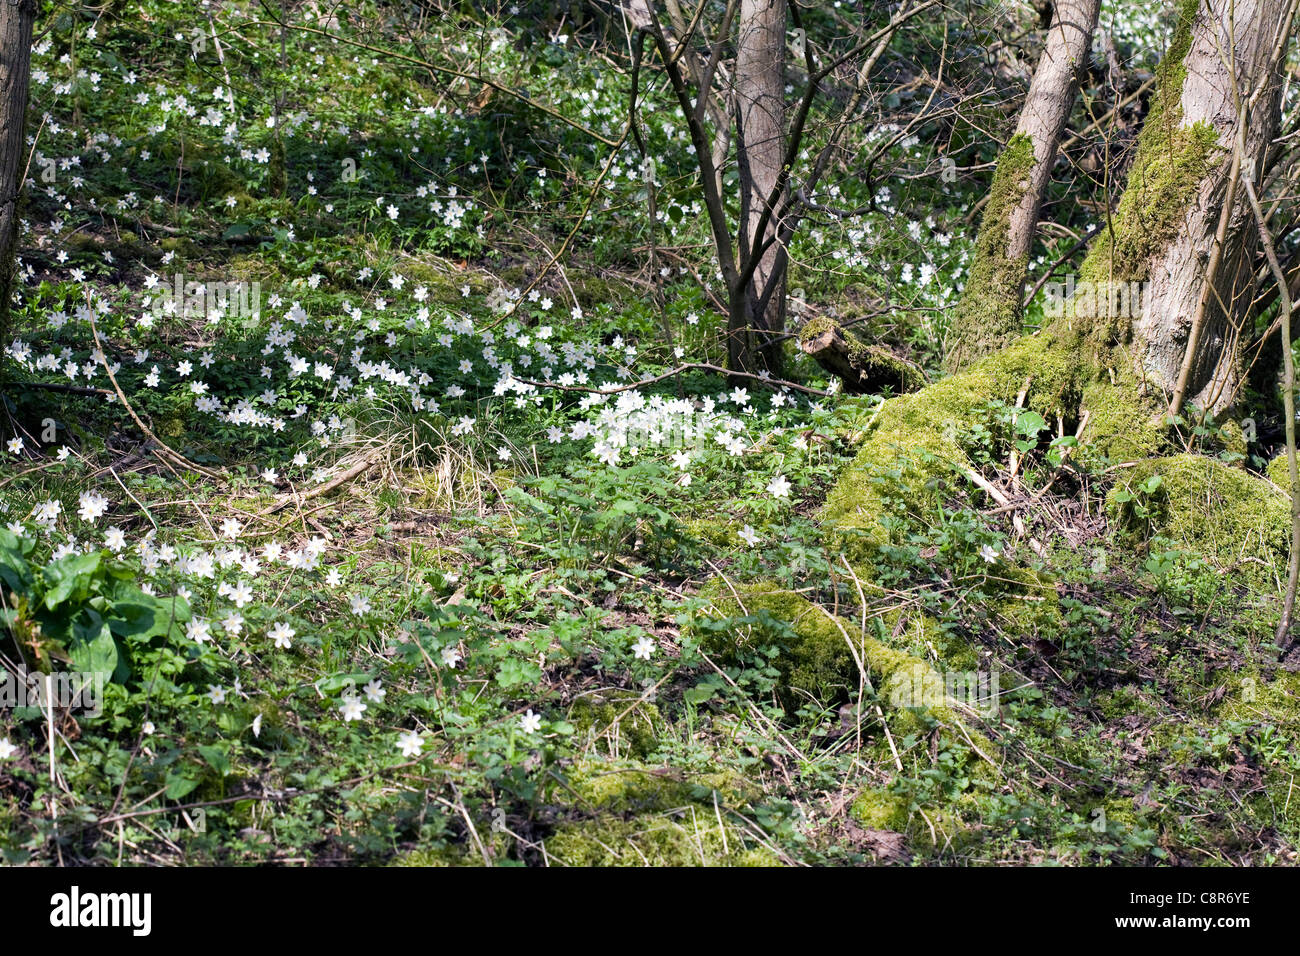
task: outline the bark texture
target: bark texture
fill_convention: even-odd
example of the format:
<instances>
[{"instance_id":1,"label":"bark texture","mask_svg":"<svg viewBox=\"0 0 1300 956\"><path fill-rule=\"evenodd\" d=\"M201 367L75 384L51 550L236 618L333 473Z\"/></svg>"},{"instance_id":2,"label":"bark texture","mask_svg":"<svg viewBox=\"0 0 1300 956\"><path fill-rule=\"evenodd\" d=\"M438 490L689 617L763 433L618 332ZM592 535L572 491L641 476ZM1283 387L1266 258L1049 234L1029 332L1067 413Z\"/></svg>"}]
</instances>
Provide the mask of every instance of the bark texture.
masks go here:
<instances>
[{"instance_id":1,"label":"bark texture","mask_svg":"<svg viewBox=\"0 0 1300 956\"><path fill-rule=\"evenodd\" d=\"M785 152L784 115L786 0L741 0L739 20L735 83L736 142L741 195L740 233L741 271L743 276L757 250L758 260L742 290L733 290L729 332L729 367L737 371L781 373L781 341L772 339L785 329L785 269L780 267L775 242L762 249L762 244L774 238L781 228L775 211L784 204L784 195L776 192Z\"/></svg>"},{"instance_id":2,"label":"bark texture","mask_svg":"<svg viewBox=\"0 0 1300 956\"><path fill-rule=\"evenodd\" d=\"M983 218L967 285L955 317L946 360L953 371L1008 344L1022 333L1021 300L1028 261L1043 200L1056 158L1060 138L1076 97L1079 74L1086 69L1092 34L1098 19L1100 0L1057 0L1052 19L1013 137L999 161Z\"/></svg>"},{"instance_id":3,"label":"bark texture","mask_svg":"<svg viewBox=\"0 0 1300 956\"><path fill-rule=\"evenodd\" d=\"M0 345L7 344L10 328L9 314L16 269L15 258L18 218L18 200L27 152L24 139L30 75L30 53L37 0L0 0Z\"/></svg>"},{"instance_id":4,"label":"bark texture","mask_svg":"<svg viewBox=\"0 0 1300 956\"><path fill-rule=\"evenodd\" d=\"M1253 293L1252 271L1258 240L1242 177L1261 181L1268 144L1276 136L1280 119L1281 74L1273 60L1284 18L1290 15L1288 0L1187 0L1181 13L1180 33L1160 70L1160 84L1143 132L1125 193L1110 229L1103 231L1084 266L1085 278L1096 283L1145 281L1138 315L1111 315L1111 328L1131 325L1147 390L1181 404L1183 398L1216 415L1233 405L1242 380L1241 337Z\"/></svg>"}]
</instances>

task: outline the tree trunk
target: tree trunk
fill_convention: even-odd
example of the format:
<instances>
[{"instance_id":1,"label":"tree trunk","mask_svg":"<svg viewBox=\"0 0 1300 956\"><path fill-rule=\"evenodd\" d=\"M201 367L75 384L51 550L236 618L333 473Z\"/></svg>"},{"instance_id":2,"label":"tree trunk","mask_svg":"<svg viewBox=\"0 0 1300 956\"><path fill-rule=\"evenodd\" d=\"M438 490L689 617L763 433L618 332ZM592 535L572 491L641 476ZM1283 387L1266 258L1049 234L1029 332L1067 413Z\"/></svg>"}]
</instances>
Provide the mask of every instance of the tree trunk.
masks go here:
<instances>
[{"instance_id":1,"label":"tree trunk","mask_svg":"<svg viewBox=\"0 0 1300 956\"><path fill-rule=\"evenodd\" d=\"M785 197L775 193L785 154L784 115L786 0L740 0L735 85L736 138L741 197L740 230L740 280L729 292L731 303L728 334L729 368L747 372L767 371L779 376L782 370L780 334L785 328L785 269L779 266L776 243L760 248L778 233L780 226L775 214Z\"/></svg>"},{"instance_id":2,"label":"tree trunk","mask_svg":"<svg viewBox=\"0 0 1300 956\"><path fill-rule=\"evenodd\" d=\"M914 509L937 496L953 465L971 471L960 434L986 420L989 400L1012 401L1069 426L1086 423L1086 444L1100 457L1199 475L1197 487L1219 481L1252 499L1242 508L1260 508L1261 521L1285 520L1273 487L1206 456L1159 457L1168 447L1167 431L1153 415L1177 382L1185 352L1191 353L1189 395L1201 395L1212 386L1231 387L1239 365L1229 317L1248 313L1252 296L1235 292L1256 241L1244 189L1230 190L1233 142L1239 143L1243 168L1258 164L1279 123L1276 64L1282 57L1296 0L1208 0L1208 9L1198 12L1198 0L1184 0L1173 42L1158 70L1158 83L1122 199L1094 241L1080 270L1080 283L1149 281L1151 294L1136 317L1106 296L1075 296L1038 335L1027 336L920 391L889 400L874 414L872 429L828 498L823 518L853 560L867 560L893 533L881 520L888 499L909 501ZM1168 505L1182 509L1181 527L1195 529L1211 519L1205 497L1187 493L1190 484L1183 480L1179 500ZM1214 52L1216 35L1224 52L1232 48L1247 120L1239 124L1229 77ZM1205 334L1188 348L1190 325L1201 302L1211 303ZM1249 547L1272 548L1280 528L1272 527ZM1174 518L1166 518L1163 533L1179 542ZM1229 37L1229 10L1235 8L1238 19ZM1210 270L1217 244L1220 267Z\"/></svg>"},{"instance_id":3,"label":"tree trunk","mask_svg":"<svg viewBox=\"0 0 1300 956\"><path fill-rule=\"evenodd\" d=\"M24 139L28 99L31 45L37 0L0 0L0 347L7 345L10 331L10 303L16 275L15 248L17 240L18 202L27 153Z\"/></svg>"},{"instance_id":4,"label":"tree trunk","mask_svg":"<svg viewBox=\"0 0 1300 956\"><path fill-rule=\"evenodd\" d=\"M1059 141L1074 102L1079 74L1086 69L1092 34L1097 22L1101 0L1059 0L1012 139L998 162L966 286L954 320L947 356L948 369L955 370L1017 339L1023 330L1021 302L1026 271L1043 199L1057 155Z\"/></svg>"},{"instance_id":5,"label":"tree trunk","mask_svg":"<svg viewBox=\"0 0 1300 956\"><path fill-rule=\"evenodd\" d=\"M1080 278L1093 283L1092 293L1117 288L1109 283L1141 283L1138 307L1129 295L1129 315L1123 312L1123 296L1095 295L1097 308L1111 334L1130 326L1145 391L1177 413L1186 400L1215 415L1233 406L1242 381L1241 341L1254 293L1252 270L1258 239L1242 178L1262 183L1267 149L1279 127L1281 84L1278 58L1290 31L1282 21L1295 13L1288 0L1209 0L1204 6L1185 0L1174 44L1159 69L1159 83L1121 203L1086 259ZM1231 50L1233 69L1224 64Z\"/></svg>"}]
</instances>

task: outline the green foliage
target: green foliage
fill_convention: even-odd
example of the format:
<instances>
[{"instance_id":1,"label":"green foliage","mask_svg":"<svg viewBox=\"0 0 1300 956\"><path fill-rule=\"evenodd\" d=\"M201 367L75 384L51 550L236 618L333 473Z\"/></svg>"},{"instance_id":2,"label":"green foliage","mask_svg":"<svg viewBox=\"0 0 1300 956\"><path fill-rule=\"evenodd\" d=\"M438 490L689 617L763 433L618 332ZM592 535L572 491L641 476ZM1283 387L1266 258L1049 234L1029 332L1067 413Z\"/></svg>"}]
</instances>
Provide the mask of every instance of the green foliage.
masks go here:
<instances>
[{"instance_id":1,"label":"green foliage","mask_svg":"<svg viewBox=\"0 0 1300 956\"><path fill-rule=\"evenodd\" d=\"M188 604L178 596L167 602L144 592L135 583L135 574L105 551L73 554L49 561L42 567L33 567L27 562L36 542L0 528L0 581L3 585L0 622L14 634L23 653L28 654L39 668L48 672L58 660L81 673L124 684L132 675L134 658L151 659L150 650L159 640L176 641L191 618Z\"/></svg>"},{"instance_id":2,"label":"green foliage","mask_svg":"<svg viewBox=\"0 0 1300 956\"><path fill-rule=\"evenodd\" d=\"M1237 467L1246 451L1206 427L1179 424L1205 456L1169 459L1124 363L1062 322L899 399L842 399L806 356L794 355L791 384L737 381L683 363L722 364L726 344L695 160L654 63L645 64L639 147L612 148L628 116L622 42L591 21L543 24L535 3L499 18L474 4L399 32L387 6L361 2L340 13L339 32L445 69L482 71L501 90L290 29L285 42L244 2L213 11L226 56L190 47L191 11L147 0L52 17L34 52L33 114L42 124L25 201L15 338L6 340L0 547L0 637L6 658L43 672L105 675L101 712L58 709L53 754L39 707L0 708L0 853L6 863L393 863L407 865L714 865L1289 861L1300 838L1300 802L1291 799L1300 685L1264 656L1278 612L1261 561L1278 569L1280 494ZM792 309L807 332L838 324L910 385L939 377L956 297L1011 335L1009 298L978 294L1060 256L1055 236L1040 236L1027 264L998 256L1000 216L1017 197L1027 142L996 155L987 132L1005 120L1009 73L951 52L1022 32L1021 12L976 4L959 28L939 16L908 24L872 81L882 107L907 121L929 107L908 77L943 70L977 95L918 125L854 125L805 225L790 241ZM150 313L142 304L178 273L196 281L261 283L260 315ZM1145 211L1177 198L1204 145L1195 130L1140 151ZM837 50L888 13L854 4L805 10L808 26ZM1054 186L1053 217L1076 231L1108 196L1070 167ZM999 160L980 240L970 242L964 221L988 184L934 171L941 157L968 167ZM977 671L1002 676L996 708L974 711L945 680ZM1114 38L1126 59L1152 40L1150 24L1119 18ZM1165 221L1120 213L1119 240L1128 250ZM835 123L829 96L809 118L811 156ZM1015 494L1009 511L969 479L972 471ZM112 391L114 398L24 386L69 383ZM1177 48L1162 70L1161 91L1176 88Z\"/></svg>"}]
</instances>

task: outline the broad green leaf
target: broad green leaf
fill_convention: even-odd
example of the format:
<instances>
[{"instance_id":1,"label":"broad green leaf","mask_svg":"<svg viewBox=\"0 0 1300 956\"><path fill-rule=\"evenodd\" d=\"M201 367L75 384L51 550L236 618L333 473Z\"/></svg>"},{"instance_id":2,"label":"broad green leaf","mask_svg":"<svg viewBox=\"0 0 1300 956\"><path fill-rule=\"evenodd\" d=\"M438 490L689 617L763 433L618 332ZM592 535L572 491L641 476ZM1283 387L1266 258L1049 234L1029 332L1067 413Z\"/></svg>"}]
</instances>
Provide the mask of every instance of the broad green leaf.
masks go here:
<instances>
[{"instance_id":1,"label":"broad green leaf","mask_svg":"<svg viewBox=\"0 0 1300 956\"><path fill-rule=\"evenodd\" d=\"M230 762L224 748L216 745L205 745L198 748L200 754L209 765L224 777L230 772Z\"/></svg>"},{"instance_id":2,"label":"broad green leaf","mask_svg":"<svg viewBox=\"0 0 1300 956\"><path fill-rule=\"evenodd\" d=\"M88 627L78 624L73 626L74 638L67 650L74 669L82 672L103 674L106 679L111 679L119 664L119 652L109 628L95 612L87 610L87 614L93 615L93 623Z\"/></svg>"},{"instance_id":3,"label":"broad green leaf","mask_svg":"<svg viewBox=\"0 0 1300 956\"><path fill-rule=\"evenodd\" d=\"M178 800L183 798L193 791L199 785L200 781L196 768L187 766L169 773L166 778L165 798L173 800Z\"/></svg>"},{"instance_id":4,"label":"broad green leaf","mask_svg":"<svg viewBox=\"0 0 1300 956\"><path fill-rule=\"evenodd\" d=\"M47 588L43 603L51 611L70 598L80 602L88 597L94 577L100 566L102 555L97 551L89 554L78 554L65 557L46 566L43 573Z\"/></svg>"}]
</instances>

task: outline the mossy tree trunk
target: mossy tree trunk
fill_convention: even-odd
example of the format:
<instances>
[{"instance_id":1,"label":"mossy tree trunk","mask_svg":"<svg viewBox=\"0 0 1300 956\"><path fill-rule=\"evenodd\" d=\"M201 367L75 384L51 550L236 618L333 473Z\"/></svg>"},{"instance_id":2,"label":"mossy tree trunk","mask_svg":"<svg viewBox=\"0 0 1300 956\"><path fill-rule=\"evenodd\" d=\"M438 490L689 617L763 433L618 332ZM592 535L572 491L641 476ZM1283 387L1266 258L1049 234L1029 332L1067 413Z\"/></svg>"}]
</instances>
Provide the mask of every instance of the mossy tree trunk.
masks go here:
<instances>
[{"instance_id":1,"label":"mossy tree trunk","mask_svg":"<svg viewBox=\"0 0 1300 956\"><path fill-rule=\"evenodd\" d=\"M775 241L782 224L778 211L787 205L781 174L785 156L784 103L787 0L741 0L739 9L734 101L736 142L741 204L739 228L740 271L735 288L729 289L730 309L728 328L729 367L736 371L782 373L780 336L786 323L785 262Z\"/></svg>"},{"instance_id":2,"label":"mossy tree trunk","mask_svg":"<svg viewBox=\"0 0 1300 956\"><path fill-rule=\"evenodd\" d=\"M1086 69L1092 34L1098 20L1100 0L1058 0L1039 60L1011 140L999 160L983 216L967 284L955 316L948 345L947 366L953 371L1014 341L1022 332L1021 300L1028 261L1043 199L1057 155L1059 141L1075 99L1079 74Z\"/></svg>"},{"instance_id":3,"label":"mossy tree trunk","mask_svg":"<svg viewBox=\"0 0 1300 956\"><path fill-rule=\"evenodd\" d=\"M1282 64L1295 10L1287 0L1184 0L1173 45L1159 68L1158 86L1121 202L1093 245L1081 271L1081 280L1091 282L1100 329L1114 337L1131 328L1140 375L1149 396L1178 412L1186 400L1215 415L1234 405L1242 380L1242 336L1256 291L1253 276L1258 239L1242 179L1263 183L1268 147L1279 130ZM1140 283L1137 309L1133 305L1133 282ZM1124 285L1130 294L1110 295Z\"/></svg>"},{"instance_id":4,"label":"mossy tree trunk","mask_svg":"<svg viewBox=\"0 0 1300 956\"><path fill-rule=\"evenodd\" d=\"M18 201L27 154L24 138L30 75L30 51L37 4L35 0L0 0L0 347L8 344L11 298L16 277L15 247L17 241Z\"/></svg>"},{"instance_id":5,"label":"mossy tree trunk","mask_svg":"<svg viewBox=\"0 0 1300 956\"><path fill-rule=\"evenodd\" d=\"M989 399L1009 401L1022 392L1025 407L1072 423L1088 412L1087 441L1100 454L1122 461L1156 459L1167 445L1158 417L1180 374L1192 319L1201 301L1214 304L1204 333L1191 351L1192 395L1205 395L1212 388L1230 389L1239 373L1233 323L1249 312L1251 296L1237 292L1253 250L1252 222L1244 188L1234 195L1230 187L1233 165L1255 168L1255 182L1262 182L1265 147L1276 134L1280 108L1277 67L1285 52L1297 0L1202 0L1185 0L1171 46L1160 67L1156 93L1121 201L1095 239L1081 269L1081 282L1150 280L1150 294L1137 317L1121 314L1104 295L1086 311L1076 299L1038 335L1022 338L920 392L890 400L880 410L858 456L829 496L823 519L864 560L889 535L880 522L885 494L924 502L948 470L943 461L970 468L957 435L979 421ZM1217 50L1235 50L1236 88L1218 56ZM1220 270L1207 269L1218 234ZM880 475L902 475L888 480L901 485L889 492ZM1241 160L1233 163L1234 143Z\"/></svg>"}]
</instances>

